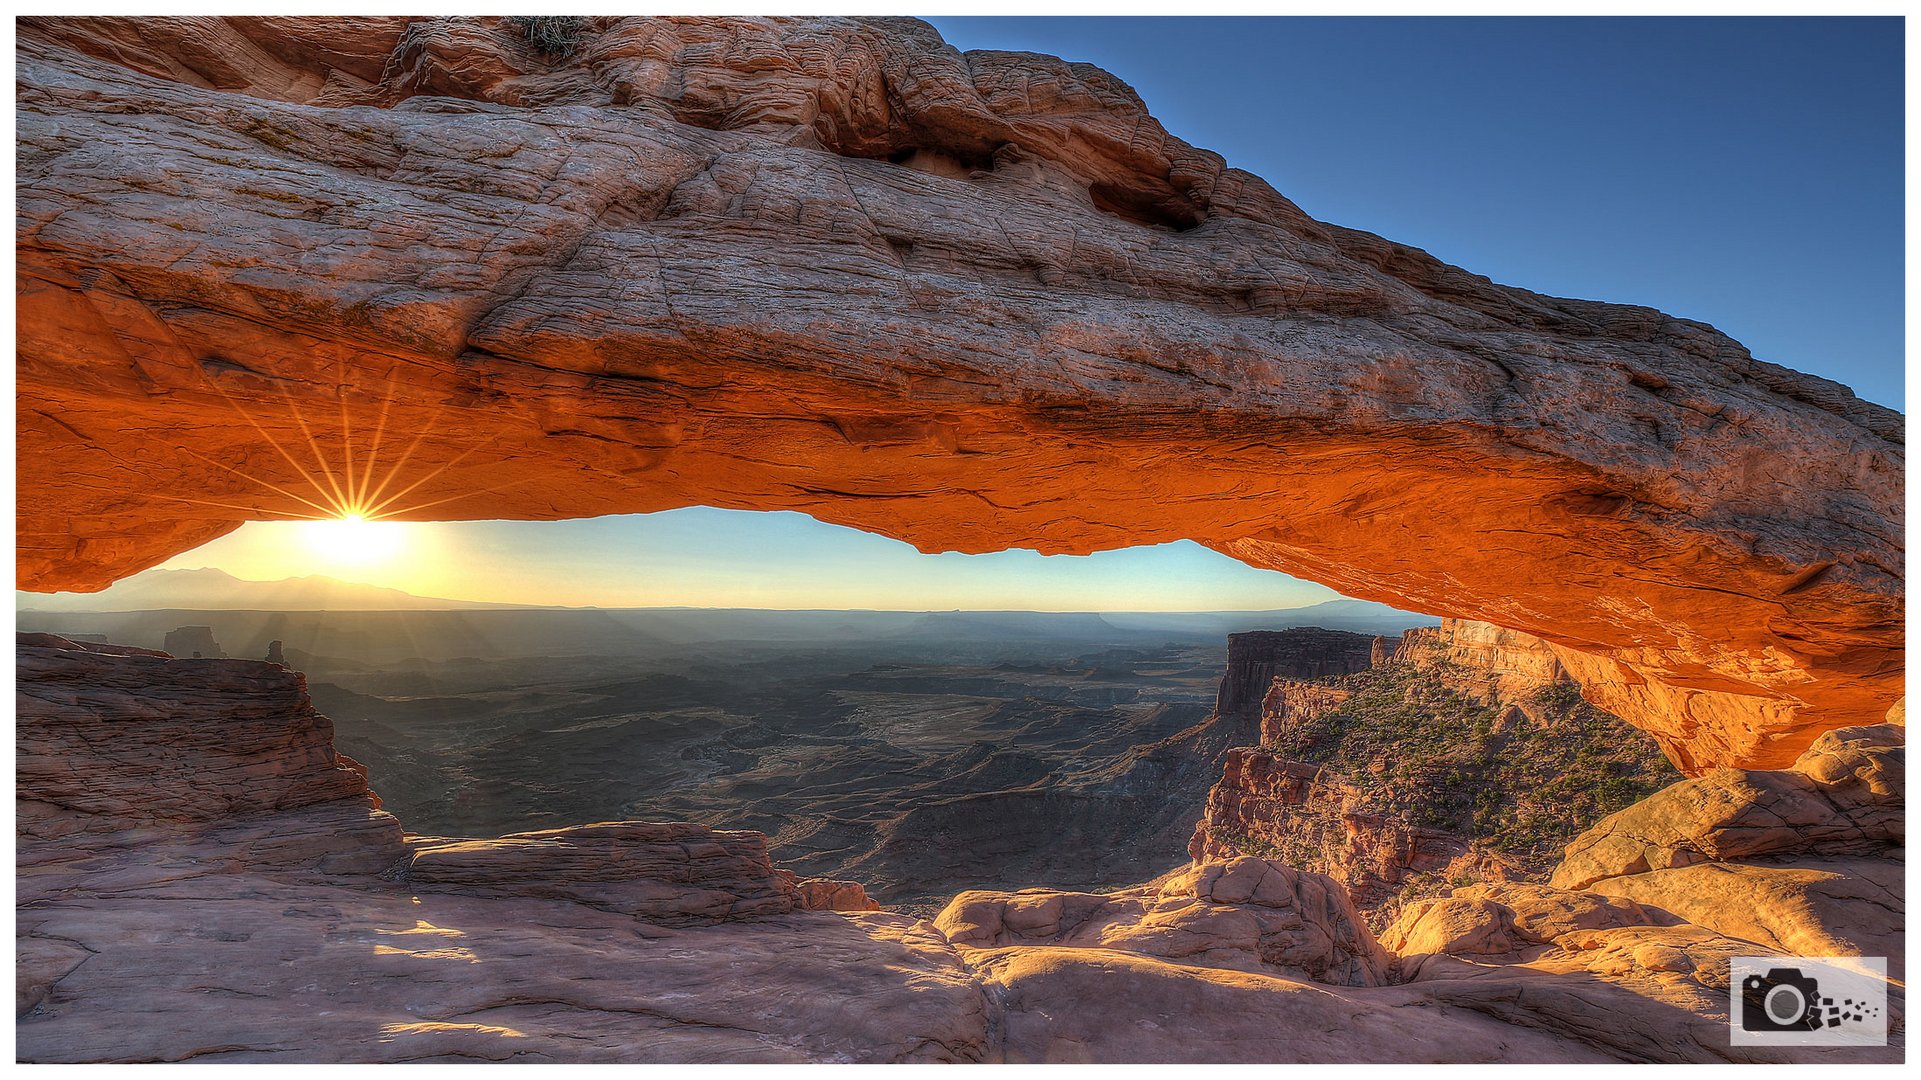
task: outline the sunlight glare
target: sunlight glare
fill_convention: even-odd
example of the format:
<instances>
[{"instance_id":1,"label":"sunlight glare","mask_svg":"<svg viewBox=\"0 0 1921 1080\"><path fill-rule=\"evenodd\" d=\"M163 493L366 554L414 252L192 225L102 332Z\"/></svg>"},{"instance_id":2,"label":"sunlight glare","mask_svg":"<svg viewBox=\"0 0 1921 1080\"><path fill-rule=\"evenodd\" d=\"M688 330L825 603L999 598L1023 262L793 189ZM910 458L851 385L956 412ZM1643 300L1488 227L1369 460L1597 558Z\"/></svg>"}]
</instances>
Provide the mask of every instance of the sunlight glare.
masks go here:
<instances>
[{"instance_id":1,"label":"sunlight glare","mask_svg":"<svg viewBox=\"0 0 1921 1080\"><path fill-rule=\"evenodd\" d=\"M313 554L328 562L358 566L372 566L387 562L400 553L405 546L409 525L403 522L387 520L371 520L356 513L341 517L303 522L299 525L304 543Z\"/></svg>"}]
</instances>

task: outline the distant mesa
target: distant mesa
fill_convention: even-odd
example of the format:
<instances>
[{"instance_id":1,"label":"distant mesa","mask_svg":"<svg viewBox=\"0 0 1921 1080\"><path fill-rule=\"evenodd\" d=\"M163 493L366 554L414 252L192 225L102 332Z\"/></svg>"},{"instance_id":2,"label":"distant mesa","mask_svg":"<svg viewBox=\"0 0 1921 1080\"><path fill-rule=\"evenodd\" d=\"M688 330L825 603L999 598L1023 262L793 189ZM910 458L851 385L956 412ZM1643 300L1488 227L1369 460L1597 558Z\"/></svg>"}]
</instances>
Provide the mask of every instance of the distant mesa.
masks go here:
<instances>
[{"instance_id":1,"label":"distant mesa","mask_svg":"<svg viewBox=\"0 0 1921 1080\"><path fill-rule=\"evenodd\" d=\"M1228 668L1217 699L1217 712L1224 717L1242 717L1258 721L1260 708L1274 678L1313 679L1364 671L1373 665L1376 638L1370 635L1315 627L1298 627L1279 631L1258 631L1231 635L1228 640Z\"/></svg>"},{"instance_id":2,"label":"distant mesa","mask_svg":"<svg viewBox=\"0 0 1921 1080\"><path fill-rule=\"evenodd\" d=\"M508 609L526 606L416 596L405 591L315 575L272 581L246 580L215 568L175 570L153 569L128 577L97 593L16 593L17 609L47 612L81 612L179 610L377 611L382 610Z\"/></svg>"},{"instance_id":3,"label":"distant mesa","mask_svg":"<svg viewBox=\"0 0 1921 1080\"><path fill-rule=\"evenodd\" d=\"M191 658L223 658L227 655L219 646L209 625L180 626L166 634L162 650L176 657Z\"/></svg>"}]
</instances>

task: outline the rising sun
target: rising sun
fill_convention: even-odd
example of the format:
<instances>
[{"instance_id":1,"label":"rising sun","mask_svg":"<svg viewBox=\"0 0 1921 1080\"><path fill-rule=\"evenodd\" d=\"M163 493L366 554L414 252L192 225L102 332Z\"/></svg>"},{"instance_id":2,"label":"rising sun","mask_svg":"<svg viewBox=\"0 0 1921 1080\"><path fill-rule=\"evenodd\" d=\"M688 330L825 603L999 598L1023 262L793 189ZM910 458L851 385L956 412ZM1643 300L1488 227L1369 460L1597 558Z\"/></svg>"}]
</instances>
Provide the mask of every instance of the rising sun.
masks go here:
<instances>
[{"instance_id":1,"label":"rising sun","mask_svg":"<svg viewBox=\"0 0 1921 1080\"><path fill-rule=\"evenodd\" d=\"M372 520L356 513L339 517L301 522L299 528L304 542L311 552L329 562L359 566L374 566L390 561L405 548L408 530L407 523L388 520Z\"/></svg>"}]
</instances>

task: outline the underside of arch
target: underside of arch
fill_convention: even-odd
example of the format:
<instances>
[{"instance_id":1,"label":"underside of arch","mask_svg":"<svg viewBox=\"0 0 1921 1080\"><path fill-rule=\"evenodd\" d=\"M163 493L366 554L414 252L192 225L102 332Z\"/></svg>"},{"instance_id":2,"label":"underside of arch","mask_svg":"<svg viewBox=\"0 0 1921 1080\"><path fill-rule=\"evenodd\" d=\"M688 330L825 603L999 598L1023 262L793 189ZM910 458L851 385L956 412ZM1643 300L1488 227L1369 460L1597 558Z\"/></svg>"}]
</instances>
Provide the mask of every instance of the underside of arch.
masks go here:
<instances>
[{"instance_id":1,"label":"underside of arch","mask_svg":"<svg viewBox=\"0 0 1921 1080\"><path fill-rule=\"evenodd\" d=\"M1526 631L1552 643L1595 701L1651 731L1684 768L1786 766L1821 730L1879 721L1903 690L1902 418L1826 381L1760 361L1715 329L1643 308L1552 298L1493 284L1414 249L1311 219L1261 181L1165 134L1126 86L1100 70L1029 54L959 53L912 20L590 19L570 54L541 53L501 19L219 19L20 22L18 291L19 585L93 590L253 520L373 507L411 519L566 518L694 505L795 510L938 550L1084 552L1183 538L1362 597Z\"/></svg>"}]
</instances>

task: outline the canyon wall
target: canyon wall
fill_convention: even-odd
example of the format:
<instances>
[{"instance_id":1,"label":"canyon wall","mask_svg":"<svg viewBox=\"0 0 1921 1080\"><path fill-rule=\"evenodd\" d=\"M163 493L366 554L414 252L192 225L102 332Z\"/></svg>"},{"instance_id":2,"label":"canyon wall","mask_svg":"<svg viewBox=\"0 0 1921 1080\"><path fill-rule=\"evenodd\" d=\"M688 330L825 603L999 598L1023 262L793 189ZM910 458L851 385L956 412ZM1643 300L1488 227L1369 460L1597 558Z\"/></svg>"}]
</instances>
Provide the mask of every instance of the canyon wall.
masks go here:
<instances>
[{"instance_id":1,"label":"canyon wall","mask_svg":"<svg viewBox=\"0 0 1921 1080\"><path fill-rule=\"evenodd\" d=\"M1759 360L1713 328L1639 307L1555 298L1495 284L1416 249L1312 219L1261 180L1167 134L1128 86L1097 68L1029 54L957 51L911 19L589 19L555 52L503 19L25 19L17 27L19 453L63 466L21 472L16 555L23 587L91 590L255 520L376 508L408 519L577 517L695 505L794 511L908 540L925 550L1083 552L1184 538L1366 598L1512 628L1547 639L1595 699L1663 739L1688 767L1789 764L1822 730L1880 721L1901 692L1903 627L1902 418L1832 383Z\"/></svg>"},{"instance_id":2,"label":"canyon wall","mask_svg":"<svg viewBox=\"0 0 1921 1080\"><path fill-rule=\"evenodd\" d=\"M1244 706L1248 679L1275 671L1259 707L1258 739L1228 751L1187 847L1195 860L1255 855L1326 874L1338 881L1377 930L1392 920L1407 901L1453 884L1544 878L1561 841L1636 795L1651 792L1674 774L1618 719L1584 709L1557 655L1541 640L1481 623L1448 618L1438 627L1411 629L1395 643L1345 634L1348 660L1369 659L1350 670L1337 665L1319 678L1298 677L1326 666L1326 635L1241 635L1262 647L1231 649L1220 698ZM1568 817L1585 807L1593 817Z\"/></svg>"},{"instance_id":3,"label":"canyon wall","mask_svg":"<svg viewBox=\"0 0 1921 1080\"><path fill-rule=\"evenodd\" d=\"M1308 680L1360 671L1371 665L1374 639L1367 635L1315 627L1302 627L1279 631L1258 631L1229 635L1226 672L1217 696L1216 711L1221 717L1244 721L1258 717L1276 679Z\"/></svg>"},{"instance_id":4,"label":"canyon wall","mask_svg":"<svg viewBox=\"0 0 1921 1080\"><path fill-rule=\"evenodd\" d=\"M1216 861L1249 854L1317 870L1342 885L1358 908L1382 925L1398 911L1397 897L1411 878L1421 875L1501 880L1509 874L1500 857L1475 849L1468 837L1406 823L1371 806L1361 792L1333 771L1247 746L1229 751L1221 779L1212 788L1188 849L1195 861Z\"/></svg>"},{"instance_id":5,"label":"canyon wall","mask_svg":"<svg viewBox=\"0 0 1921 1080\"><path fill-rule=\"evenodd\" d=\"M1431 673L1456 692L1484 704L1518 702L1535 691L1572 681L1555 650L1539 638L1477 621L1445 618L1440 627L1418 627L1406 632L1391 656L1392 661L1412 664Z\"/></svg>"}]
</instances>

